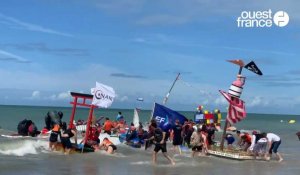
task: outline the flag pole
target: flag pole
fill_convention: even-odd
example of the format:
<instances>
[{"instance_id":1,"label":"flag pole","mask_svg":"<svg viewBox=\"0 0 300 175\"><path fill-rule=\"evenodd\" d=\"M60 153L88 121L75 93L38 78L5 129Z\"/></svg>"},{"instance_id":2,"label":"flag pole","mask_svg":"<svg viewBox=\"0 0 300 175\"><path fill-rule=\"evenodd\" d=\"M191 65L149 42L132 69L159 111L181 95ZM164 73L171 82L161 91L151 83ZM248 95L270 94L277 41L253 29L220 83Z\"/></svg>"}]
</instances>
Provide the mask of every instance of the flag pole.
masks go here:
<instances>
[{"instance_id":1,"label":"flag pole","mask_svg":"<svg viewBox=\"0 0 300 175\"><path fill-rule=\"evenodd\" d=\"M163 101L163 105L165 105L171 92L171 91L173 88L180 75L180 73L178 73L176 78L173 83L170 89L166 95Z\"/></svg>"},{"instance_id":2,"label":"flag pole","mask_svg":"<svg viewBox=\"0 0 300 175\"><path fill-rule=\"evenodd\" d=\"M153 116L155 105L156 102L154 102L153 105L150 117L149 123L150 123Z\"/></svg>"},{"instance_id":3,"label":"flag pole","mask_svg":"<svg viewBox=\"0 0 300 175\"><path fill-rule=\"evenodd\" d=\"M227 115L226 120L225 122L222 136L220 148L222 152L224 148L225 136L226 138L226 132L229 122L227 119L227 118L229 114L230 106L227 111ZM241 66L240 66L238 74L240 75L242 72L243 67ZM234 98L236 97L232 97L230 98Z\"/></svg>"}]
</instances>

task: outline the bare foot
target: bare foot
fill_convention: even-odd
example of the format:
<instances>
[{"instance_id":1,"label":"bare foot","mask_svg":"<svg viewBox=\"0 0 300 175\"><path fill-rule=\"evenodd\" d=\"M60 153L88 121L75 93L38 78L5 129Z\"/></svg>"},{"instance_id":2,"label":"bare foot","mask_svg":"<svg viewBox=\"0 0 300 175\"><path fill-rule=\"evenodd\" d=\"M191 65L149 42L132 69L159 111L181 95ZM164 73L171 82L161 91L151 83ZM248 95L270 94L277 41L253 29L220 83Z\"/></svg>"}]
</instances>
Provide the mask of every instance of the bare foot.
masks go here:
<instances>
[{"instance_id":1,"label":"bare foot","mask_svg":"<svg viewBox=\"0 0 300 175\"><path fill-rule=\"evenodd\" d=\"M278 162L282 162L283 160L281 157L278 161Z\"/></svg>"},{"instance_id":2,"label":"bare foot","mask_svg":"<svg viewBox=\"0 0 300 175\"><path fill-rule=\"evenodd\" d=\"M170 164L175 165L175 162L173 161L170 162L172 163Z\"/></svg>"}]
</instances>

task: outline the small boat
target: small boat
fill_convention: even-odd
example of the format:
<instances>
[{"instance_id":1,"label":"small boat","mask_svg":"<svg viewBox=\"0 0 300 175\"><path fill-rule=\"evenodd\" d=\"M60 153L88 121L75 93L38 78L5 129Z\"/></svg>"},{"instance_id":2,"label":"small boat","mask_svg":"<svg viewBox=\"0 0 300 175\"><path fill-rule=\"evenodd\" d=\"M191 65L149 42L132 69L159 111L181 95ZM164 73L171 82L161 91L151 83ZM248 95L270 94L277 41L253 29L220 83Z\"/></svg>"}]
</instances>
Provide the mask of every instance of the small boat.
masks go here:
<instances>
[{"instance_id":1,"label":"small boat","mask_svg":"<svg viewBox=\"0 0 300 175\"><path fill-rule=\"evenodd\" d=\"M2 137L13 139L20 139L29 138L36 139L41 140L39 139L44 140L48 140L49 136L49 134L46 135L42 134L35 136L37 137L28 136L24 136L17 134L1 134L1 138Z\"/></svg>"},{"instance_id":2,"label":"small boat","mask_svg":"<svg viewBox=\"0 0 300 175\"><path fill-rule=\"evenodd\" d=\"M121 134L120 136L119 134L119 139L121 143L123 143L134 148L141 148L144 143L144 141L139 139L140 138L136 138L129 140L131 141L126 141L127 134Z\"/></svg>"},{"instance_id":3,"label":"small boat","mask_svg":"<svg viewBox=\"0 0 300 175\"><path fill-rule=\"evenodd\" d=\"M208 150L208 154L215 156L229 159L242 160L263 160L263 158L259 157L260 156L254 157L254 156L249 154L246 152L238 150L227 150L221 151L218 146L217 148L210 150Z\"/></svg>"}]
</instances>

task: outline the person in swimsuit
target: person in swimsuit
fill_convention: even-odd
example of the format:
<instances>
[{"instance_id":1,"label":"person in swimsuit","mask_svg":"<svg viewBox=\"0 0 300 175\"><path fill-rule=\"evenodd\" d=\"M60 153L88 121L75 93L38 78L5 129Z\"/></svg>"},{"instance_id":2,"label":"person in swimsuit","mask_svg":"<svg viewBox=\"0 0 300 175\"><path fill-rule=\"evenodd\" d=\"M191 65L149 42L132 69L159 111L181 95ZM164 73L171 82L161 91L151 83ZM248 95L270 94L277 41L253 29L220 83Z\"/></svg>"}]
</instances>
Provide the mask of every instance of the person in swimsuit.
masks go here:
<instances>
[{"instance_id":1,"label":"person in swimsuit","mask_svg":"<svg viewBox=\"0 0 300 175\"><path fill-rule=\"evenodd\" d=\"M107 153L112 154L117 150L117 148L106 136L101 143L100 142L99 149L103 149L106 150Z\"/></svg>"},{"instance_id":2,"label":"person in swimsuit","mask_svg":"<svg viewBox=\"0 0 300 175\"><path fill-rule=\"evenodd\" d=\"M196 128L198 129L194 131L191 137L191 143L190 141L192 148L192 157L194 157L197 151L198 152L199 152L203 150L202 148L203 148L204 143L203 136L202 137L201 129L200 128Z\"/></svg>"}]
</instances>

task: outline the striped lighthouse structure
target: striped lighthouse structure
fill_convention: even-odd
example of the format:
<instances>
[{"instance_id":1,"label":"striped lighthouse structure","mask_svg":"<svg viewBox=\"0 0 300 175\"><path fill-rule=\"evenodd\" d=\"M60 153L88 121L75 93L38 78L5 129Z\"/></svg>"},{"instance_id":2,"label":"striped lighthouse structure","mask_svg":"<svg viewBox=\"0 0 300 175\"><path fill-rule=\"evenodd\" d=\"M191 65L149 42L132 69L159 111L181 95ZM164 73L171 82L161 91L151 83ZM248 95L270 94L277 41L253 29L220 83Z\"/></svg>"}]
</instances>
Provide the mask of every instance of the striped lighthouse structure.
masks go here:
<instances>
[{"instance_id":1,"label":"striped lighthouse structure","mask_svg":"<svg viewBox=\"0 0 300 175\"><path fill-rule=\"evenodd\" d=\"M231 85L228 92L231 96L238 98L240 98L241 95L243 90L243 86L245 83L245 77L241 76L243 75L238 74L237 77L237 78Z\"/></svg>"}]
</instances>

